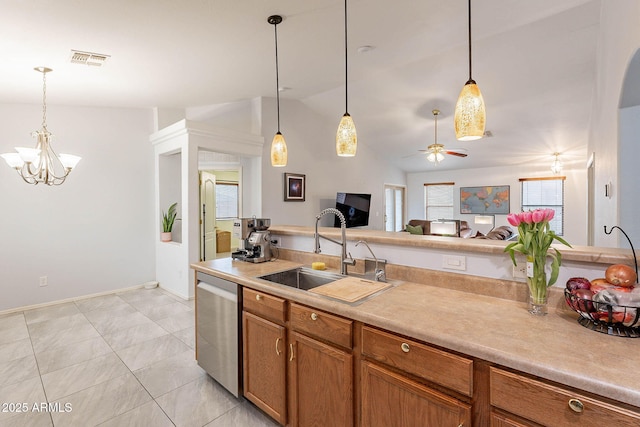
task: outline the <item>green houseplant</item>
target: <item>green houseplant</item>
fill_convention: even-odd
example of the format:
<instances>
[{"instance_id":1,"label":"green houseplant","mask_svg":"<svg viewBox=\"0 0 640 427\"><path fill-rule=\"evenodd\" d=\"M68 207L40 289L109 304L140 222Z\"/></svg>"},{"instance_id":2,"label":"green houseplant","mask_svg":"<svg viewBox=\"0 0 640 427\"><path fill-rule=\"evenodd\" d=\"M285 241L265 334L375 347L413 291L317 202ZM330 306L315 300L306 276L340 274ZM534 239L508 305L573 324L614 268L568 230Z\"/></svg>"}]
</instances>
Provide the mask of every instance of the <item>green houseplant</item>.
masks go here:
<instances>
[{"instance_id":1,"label":"green houseplant","mask_svg":"<svg viewBox=\"0 0 640 427\"><path fill-rule=\"evenodd\" d=\"M177 215L177 202L176 202L169 206L168 212L163 212L163 219L162 223L163 227L163 231L161 234L161 241L170 241L172 240L171 236L171 232Z\"/></svg>"}]
</instances>

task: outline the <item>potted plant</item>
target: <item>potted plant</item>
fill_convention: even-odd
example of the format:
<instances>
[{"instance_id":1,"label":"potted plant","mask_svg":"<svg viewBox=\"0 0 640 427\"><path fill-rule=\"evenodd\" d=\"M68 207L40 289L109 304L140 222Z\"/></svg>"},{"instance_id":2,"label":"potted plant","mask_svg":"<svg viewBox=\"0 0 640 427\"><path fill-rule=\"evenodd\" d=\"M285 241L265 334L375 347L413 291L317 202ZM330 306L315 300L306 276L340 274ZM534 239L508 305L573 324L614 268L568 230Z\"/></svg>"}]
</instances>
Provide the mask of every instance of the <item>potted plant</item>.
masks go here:
<instances>
[{"instance_id":1,"label":"potted plant","mask_svg":"<svg viewBox=\"0 0 640 427\"><path fill-rule=\"evenodd\" d=\"M173 225L177 215L177 201L171 205L166 213L163 210L163 231L161 234L161 241L166 242L171 241L172 239L171 233Z\"/></svg>"}]
</instances>

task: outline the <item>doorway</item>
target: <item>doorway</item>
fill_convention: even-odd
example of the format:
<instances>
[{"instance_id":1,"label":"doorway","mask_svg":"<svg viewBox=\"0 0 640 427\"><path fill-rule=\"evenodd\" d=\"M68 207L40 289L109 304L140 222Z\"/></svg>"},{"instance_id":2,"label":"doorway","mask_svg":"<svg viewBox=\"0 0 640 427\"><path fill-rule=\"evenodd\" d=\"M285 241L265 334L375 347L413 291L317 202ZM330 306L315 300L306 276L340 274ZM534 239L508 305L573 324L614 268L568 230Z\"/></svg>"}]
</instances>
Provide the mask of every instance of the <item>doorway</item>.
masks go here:
<instances>
[{"instance_id":1,"label":"doorway","mask_svg":"<svg viewBox=\"0 0 640 427\"><path fill-rule=\"evenodd\" d=\"M206 171L200 171L200 198L201 204L200 208L201 240L201 261L215 259L217 251L216 246L216 176L210 172Z\"/></svg>"},{"instance_id":2,"label":"doorway","mask_svg":"<svg viewBox=\"0 0 640 427\"><path fill-rule=\"evenodd\" d=\"M406 187L402 186L385 184L384 189L384 214L384 231L402 231L404 227L405 217L405 201Z\"/></svg>"}]
</instances>

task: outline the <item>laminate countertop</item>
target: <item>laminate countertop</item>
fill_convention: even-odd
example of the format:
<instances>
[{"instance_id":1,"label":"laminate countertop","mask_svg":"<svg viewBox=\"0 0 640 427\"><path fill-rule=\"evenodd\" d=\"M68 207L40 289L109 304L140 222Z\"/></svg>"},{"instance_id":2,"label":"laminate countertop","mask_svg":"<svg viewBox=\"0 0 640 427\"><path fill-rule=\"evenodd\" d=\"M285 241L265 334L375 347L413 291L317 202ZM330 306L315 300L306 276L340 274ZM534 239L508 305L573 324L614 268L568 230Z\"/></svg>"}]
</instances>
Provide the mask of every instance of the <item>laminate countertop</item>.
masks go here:
<instances>
[{"instance_id":1,"label":"laminate countertop","mask_svg":"<svg viewBox=\"0 0 640 427\"><path fill-rule=\"evenodd\" d=\"M577 323L578 315L566 307L561 298L555 306L549 307L549 315L539 318L529 314L525 303L411 282L400 282L379 294L354 306L323 296L258 279L259 276L296 267L302 264L283 260L255 264L225 258L192 264L194 270L236 282L242 285L404 335L474 357L632 405L640 408L640 339L616 337L590 330Z\"/></svg>"}]
</instances>

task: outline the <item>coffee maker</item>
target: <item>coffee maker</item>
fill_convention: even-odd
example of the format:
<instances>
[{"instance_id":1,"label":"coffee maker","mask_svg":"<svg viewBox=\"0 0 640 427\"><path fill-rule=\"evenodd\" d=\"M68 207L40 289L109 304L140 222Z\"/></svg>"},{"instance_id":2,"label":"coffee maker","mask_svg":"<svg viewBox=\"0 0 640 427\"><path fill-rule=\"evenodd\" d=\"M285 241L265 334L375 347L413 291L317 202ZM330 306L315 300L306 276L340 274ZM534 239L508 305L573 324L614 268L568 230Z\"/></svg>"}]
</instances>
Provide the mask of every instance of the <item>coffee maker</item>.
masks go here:
<instances>
[{"instance_id":1,"label":"coffee maker","mask_svg":"<svg viewBox=\"0 0 640 427\"><path fill-rule=\"evenodd\" d=\"M255 218L238 218L234 220L233 235L240 240L240 246L238 251L232 253L232 258L244 261L256 263L268 261L271 259L271 251L270 234L268 230L270 223L270 219L261 219Z\"/></svg>"}]
</instances>

